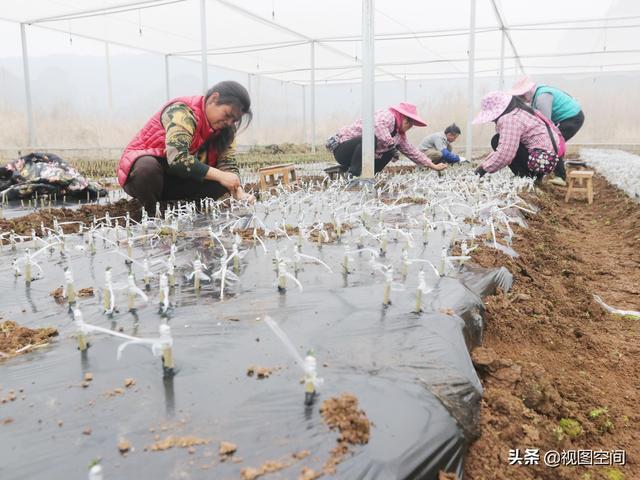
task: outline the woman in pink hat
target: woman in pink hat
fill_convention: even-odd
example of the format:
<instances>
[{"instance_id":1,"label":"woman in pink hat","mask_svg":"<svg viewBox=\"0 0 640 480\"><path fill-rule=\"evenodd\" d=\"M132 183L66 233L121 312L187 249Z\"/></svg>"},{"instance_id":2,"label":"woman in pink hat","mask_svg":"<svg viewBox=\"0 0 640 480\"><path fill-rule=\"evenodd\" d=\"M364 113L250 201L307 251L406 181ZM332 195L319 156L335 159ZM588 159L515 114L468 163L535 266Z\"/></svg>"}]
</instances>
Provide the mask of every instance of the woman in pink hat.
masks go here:
<instances>
[{"instance_id":1,"label":"woman in pink hat","mask_svg":"<svg viewBox=\"0 0 640 480\"><path fill-rule=\"evenodd\" d=\"M580 129L584 122L584 114L578 101L565 92L557 88L535 83L529 76L524 76L515 83L509 93L531 104L532 108L539 111L557 126L565 140L569 141ZM561 185L566 185L566 174L563 161L561 158L554 171L556 178L551 182Z\"/></svg>"},{"instance_id":2,"label":"woman in pink hat","mask_svg":"<svg viewBox=\"0 0 640 480\"><path fill-rule=\"evenodd\" d=\"M494 173L508 165L515 175L540 179L544 175L553 171L559 159L564 153L564 140L556 126L525 103L520 99L502 91L495 91L487 94L481 101L481 110L473 121L474 125L495 121L497 134L492 138L491 143L493 150L475 172L482 177L485 173Z\"/></svg>"},{"instance_id":3,"label":"woman in pink hat","mask_svg":"<svg viewBox=\"0 0 640 480\"><path fill-rule=\"evenodd\" d=\"M425 154L414 147L407 139L406 132L415 125L424 127L428 124L418 116L416 107L408 103L401 103L387 109L376 111L374 118L375 148L375 173L382 171L386 165L390 162L398 150L415 163L438 171L446 169L446 163L435 165ZM327 141L326 148L333 153L336 160L344 170L355 176L360 176L362 167L362 121L358 120L352 124L341 129Z\"/></svg>"}]
</instances>

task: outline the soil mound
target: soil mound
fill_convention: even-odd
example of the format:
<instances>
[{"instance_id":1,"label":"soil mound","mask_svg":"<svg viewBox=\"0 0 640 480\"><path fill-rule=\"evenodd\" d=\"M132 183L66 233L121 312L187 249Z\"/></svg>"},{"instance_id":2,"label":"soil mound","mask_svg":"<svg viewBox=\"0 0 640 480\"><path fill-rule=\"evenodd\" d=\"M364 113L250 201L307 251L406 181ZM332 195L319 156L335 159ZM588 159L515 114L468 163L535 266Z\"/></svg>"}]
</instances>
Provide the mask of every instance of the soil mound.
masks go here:
<instances>
[{"instance_id":1,"label":"soil mound","mask_svg":"<svg viewBox=\"0 0 640 480\"><path fill-rule=\"evenodd\" d=\"M592 206L580 201L564 202L565 189L545 186L539 198L528 199L540 207L540 212L527 218L529 229L517 228L513 246L520 256L511 258L493 249L483 248L473 253L475 261L484 267L505 266L514 274L513 290L486 299L487 313L483 347L474 350L473 361L482 378L485 391L481 409L481 437L470 449L465 470L467 479L579 479L640 478L640 467L632 458L640 444L639 416L637 410L640 322L609 314L592 299L595 293L617 308L637 310L640 305L640 206L597 175L594 184L596 195ZM543 454L551 450L601 450L605 451L626 450L627 465L545 467ZM526 448L540 449L539 465L509 465L509 450L519 449L521 454Z\"/></svg>"}]
</instances>

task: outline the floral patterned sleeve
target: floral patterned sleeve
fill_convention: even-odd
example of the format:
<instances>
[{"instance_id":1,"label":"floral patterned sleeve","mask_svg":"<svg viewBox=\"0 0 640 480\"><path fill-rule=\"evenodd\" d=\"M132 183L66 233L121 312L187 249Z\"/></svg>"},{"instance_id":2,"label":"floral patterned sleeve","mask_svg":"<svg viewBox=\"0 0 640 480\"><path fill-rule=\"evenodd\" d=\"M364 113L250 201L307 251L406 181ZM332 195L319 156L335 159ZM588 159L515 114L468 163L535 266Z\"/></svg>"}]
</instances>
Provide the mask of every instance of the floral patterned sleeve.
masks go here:
<instances>
[{"instance_id":1,"label":"floral patterned sleeve","mask_svg":"<svg viewBox=\"0 0 640 480\"><path fill-rule=\"evenodd\" d=\"M208 165L201 162L193 155L189 151L196 128L196 118L192 111L186 104L178 102L170 105L164 110L161 116L161 122L166 132L166 151L169 173L178 177L202 181L209 169Z\"/></svg>"},{"instance_id":2,"label":"floral patterned sleeve","mask_svg":"<svg viewBox=\"0 0 640 480\"><path fill-rule=\"evenodd\" d=\"M234 173L239 176L239 171L236 154L237 155L236 141L235 138L226 151L218 158L216 168L225 171Z\"/></svg>"}]
</instances>

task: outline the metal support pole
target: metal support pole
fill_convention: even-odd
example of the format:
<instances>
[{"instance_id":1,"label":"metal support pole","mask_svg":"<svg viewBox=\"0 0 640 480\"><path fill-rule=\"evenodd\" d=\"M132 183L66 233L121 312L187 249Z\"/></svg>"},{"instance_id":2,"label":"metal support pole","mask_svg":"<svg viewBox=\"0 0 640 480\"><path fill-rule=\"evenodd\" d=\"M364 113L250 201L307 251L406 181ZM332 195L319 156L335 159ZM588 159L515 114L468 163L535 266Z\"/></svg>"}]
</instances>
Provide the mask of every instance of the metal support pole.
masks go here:
<instances>
[{"instance_id":1,"label":"metal support pole","mask_svg":"<svg viewBox=\"0 0 640 480\"><path fill-rule=\"evenodd\" d=\"M407 101L407 82L406 75L404 75L403 82L403 99L406 103Z\"/></svg>"},{"instance_id":2,"label":"metal support pole","mask_svg":"<svg viewBox=\"0 0 640 480\"><path fill-rule=\"evenodd\" d=\"M472 158L472 123L474 112L474 72L475 50L475 34L476 12L476 0L470 0L470 21L469 44L468 77L468 108L466 134L466 156L470 161Z\"/></svg>"},{"instance_id":3,"label":"metal support pole","mask_svg":"<svg viewBox=\"0 0 640 480\"><path fill-rule=\"evenodd\" d=\"M31 91L31 87L28 56L26 36L25 24L21 23L20 26L22 50L23 66L25 90L27 114L28 136L28 140L29 146L35 146L36 142L35 127L34 127Z\"/></svg>"},{"instance_id":4,"label":"metal support pole","mask_svg":"<svg viewBox=\"0 0 640 480\"><path fill-rule=\"evenodd\" d=\"M500 61L499 84L499 89L504 91L504 65L505 47L505 43L506 35L503 27L501 34L501 50Z\"/></svg>"},{"instance_id":5,"label":"metal support pole","mask_svg":"<svg viewBox=\"0 0 640 480\"><path fill-rule=\"evenodd\" d=\"M374 102L375 98L374 83L375 79L374 72L375 57L374 48L374 19L375 11L374 0L362 0L362 77L363 81L362 92L362 167L361 178L373 178L375 171L375 148L374 125Z\"/></svg>"},{"instance_id":6,"label":"metal support pole","mask_svg":"<svg viewBox=\"0 0 640 480\"><path fill-rule=\"evenodd\" d=\"M164 61L165 65L165 79L166 99L167 101L171 99L170 94L170 77L169 58L169 54L166 54L165 57Z\"/></svg>"},{"instance_id":7,"label":"metal support pole","mask_svg":"<svg viewBox=\"0 0 640 480\"><path fill-rule=\"evenodd\" d=\"M201 33L201 52L202 74L202 80L203 94L207 95L206 94L208 87L208 74L207 51L207 36L206 13L206 0L200 0Z\"/></svg>"},{"instance_id":8,"label":"metal support pole","mask_svg":"<svg viewBox=\"0 0 640 480\"><path fill-rule=\"evenodd\" d=\"M111 72L110 55L109 43L105 41L105 50L106 68L107 90L107 98L108 108L111 113L113 110L113 93Z\"/></svg>"},{"instance_id":9,"label":"metal support pole","mask_svg":"<svg viewBox=\"0 0 640 480\"><path fill-rule=\"evenodd\" d=\"M256 103L254 99L254 87L252 79L252 74L248 73L247 76L247 88L252 104L252 109L254 113L254 117L256 117L257 108L256 107ZM250 137L249 141L251 145L255 145L255 125L249 130Z\"/></svg>"},{"instance_id":10,"label":"metal support pole","mask_svg":"<svg viewBox=\"0 0 640 480\"><path fill-rule=\"evenodd\" d=\"M518 52L509 32L508 27L505 23L502 15L495 0L491 0L492 5L497 19L501 30L503 35L503 43L505 39L504 36L508 40L514 55L522 73L524 74L524 69L520 60Z\"/></svg>"},{"instance_id":11,"label":"metal support pole","mask_svg":"<svg viewBox=\"0 0 640 480\"><path fill-rule=\"evenodd\" d=\"M260 93L261 85L260 77L257 73L254 77L255 90L255 104L254 115L255 123L254 140L254 144L258 145L260 140L259 136L261 132L261 107L260 103L261 97Z\"/></svg>"},{"instance_id":12,"label":"metal support pole","mask_svg":"<svg viewBox=\"0 0 640 480\"><path fill-rule=\"evenodd\" d=\"M303 144L307 144L307 129L306 106L306 89L305 85L301 85L302 89L302 118L303 134L302 136Z\"/></svg>"},{"instance_id":13,"label":"metal support pole","mask_svg":"<svg viewBox=\"0 0 640 480\"><path fill-rule=\"evenodd\" d=\"M315 93L315 42L311 41L310 45L311 81L310 85L311 89L310 94L310 105L311 127L311 153L316 153L316 123L315 100L316 102Z\"/></svg>"}]
</instances>

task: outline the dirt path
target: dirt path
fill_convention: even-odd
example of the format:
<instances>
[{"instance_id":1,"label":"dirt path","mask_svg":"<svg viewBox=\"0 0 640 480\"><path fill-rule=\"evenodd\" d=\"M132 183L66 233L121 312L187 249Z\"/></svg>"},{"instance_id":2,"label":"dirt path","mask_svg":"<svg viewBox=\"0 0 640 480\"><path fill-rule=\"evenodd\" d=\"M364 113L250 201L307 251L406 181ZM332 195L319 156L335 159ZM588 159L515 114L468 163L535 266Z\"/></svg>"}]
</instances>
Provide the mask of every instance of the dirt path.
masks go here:
<instances>
[{"instance_id":1,"label":"dirt path","mask_svg":"<svg viewBox=\"0 0 640 480\"><path fill-rule=\"evenodd\" d=\"M640 321L607 314L593 299L594 292L610 305L623 309L640 310L640 206L600 177L595 179L596 198L593 206L576 200L567 205L563 200L564 190L548 186L539 200L540 212L528 219L529 229L518 229L514 246L520 257L511 259L493 250L484 249L476 254L476 261L485 266L506 265L515 277L513 290L487 299L487 315L484 344L473 352L474 362L481 376L485 390L481 416L482 437L471 446L465 470L467 480L565 479L596 480L639 479L640 422ZM590 461L608 463L609 455L585 453L580 465L551 468L544 465L543 456L549 450L626 450L626 465L583 466ZM527 448L539 449L540 465L509 465L509 449L520 449L521 456Z\"/></svg>"}]
</instances>

